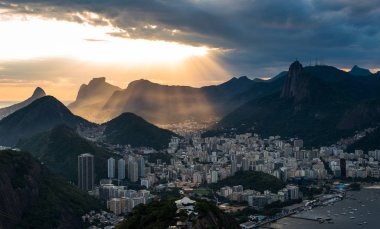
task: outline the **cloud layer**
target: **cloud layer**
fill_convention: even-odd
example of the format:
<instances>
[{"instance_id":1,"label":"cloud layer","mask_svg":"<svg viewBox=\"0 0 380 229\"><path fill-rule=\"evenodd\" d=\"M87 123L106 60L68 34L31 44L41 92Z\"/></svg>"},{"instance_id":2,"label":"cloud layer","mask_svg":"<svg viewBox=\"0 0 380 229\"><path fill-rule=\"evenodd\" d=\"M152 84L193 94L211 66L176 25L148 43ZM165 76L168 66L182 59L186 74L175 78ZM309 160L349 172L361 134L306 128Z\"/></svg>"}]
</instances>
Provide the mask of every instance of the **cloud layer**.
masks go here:
<instances>
[{"instance_id":1,"label":"cloud layer","mask_svg":"<svg viewBox=\"0 0 380 229\"><path fill-rule=\"evenodd\" d=\"M268 75L274 76L279 72L286 69L290 62L297 58L306 63L314 63L315 59L321 60L325 63L339 67L349 67L355 64L369 68L379 68L380 44L380 2L376 0L285 0L157 0L39 0L12 0L8 1L0 1L0 11L3 16L15 14L29 14L81 23L88 23L94 25L110 25L120 28L119 32L112 33L113 36L157 40L171 41L198 46L206 46L216 49L214 57L226 68L227 72L237 75L259 76ZM13 74L13 80L23 80L26 72L19 72L9 64L0 68L0 77ZM35 62L23 65L25 69L39 67ZM26 76L37 80L46 80L46 76L39 76Z\"/></svg>"}]
</instances>

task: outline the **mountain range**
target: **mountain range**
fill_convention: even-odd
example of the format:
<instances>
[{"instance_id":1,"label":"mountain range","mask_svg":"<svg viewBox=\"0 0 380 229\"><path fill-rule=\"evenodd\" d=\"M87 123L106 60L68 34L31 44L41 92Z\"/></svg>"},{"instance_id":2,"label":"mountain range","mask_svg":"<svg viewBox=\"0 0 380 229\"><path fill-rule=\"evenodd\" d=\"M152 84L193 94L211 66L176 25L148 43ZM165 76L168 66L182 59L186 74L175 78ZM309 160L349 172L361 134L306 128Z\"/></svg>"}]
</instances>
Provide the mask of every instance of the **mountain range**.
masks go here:
<instances>
[{"instance_id":1,"label":"mountain range","mask_svg":"<svg viewBox=\"0 0 380 229\"><path fill-rule=\"evenodd\" d=\"M66 137L71 136L73 140L67 139L66 143L74 142L79 136L73 133L80 133L85 136L84 132L98 133L103 141L107 143L126 145L131 145L135 147L151 147L157 149L165 148L169 143L172 136L177 136L173 132L160 128L131 113L125 113L106 123L99 125L88 121L71 113L69 109L54 97L50 96L45 96L18 110L12 114L0 121L0 145L7 146L13 146L23 144L26 142L31 142L27 145L37 146L32 151L40 150L47 150L47 155L51 151L56 152L37 145L37 143L49 143L52 138L63 143ZM90 148L81 140L78 144L83 148L78 152L82 153ZM60 125L64 125L68 128L54 128ZM62 134L58 137L54 137L58 133ZM42 145L48 147L53 147L53 145ZM38 153L37 157L42 157ZM77 152L71 150L72 153ZM59 149L59 144L56 149Z\"/></svg>"},{"instance_id":2,"label":"mountain range","mask_svg":"<svg viewBox=\"0 0 380 229\"><path fill-rule=\"evenodd\" d=\"M244 76L238 78L234 78L220 85L210 86L199 88L184 86L174 86L162 85L143 79L131 82L126 89L120 90L107 84L104 80L94 79L86 86L82 86L79 91L77 100L68 106L73 112L92 121L100 123L107 121L125 112L132 112L155 124L169 124L192 120L199 121L212 120L220 118L248 100L259 96L267 94L279 89L281 84L276 87L267 85L266 81L258 80L252 80ZM98 91L107 91L100 98ZM93 104L93 101L101 101L89 107L87 104ZM107 96L113 91L112 95L108 97ZM84 94L92 96L81 96Z\"/></svg>"},{"instance_id":3,"label":"mountain range","mask_svg":"<svg viewBox=\"0 0 380 229\"><path fill-rule=\"evenodd\" d=\"M206 135L212 135L231 130L241 132L253 130L264 135L281 135L285 137L302 137L307 145L315 146L323 144L331 144L364 128L377 126L380 121L380 77L366 69L354 66L349 73L331 66L320 65L303 67L297 60L288 70L269 80L251 79L245 76L234 78L222 84L197 88L185 86L174 86L162 85L145 80L137 80L130 83L126 89L121 89L106 82L106 78L96 78L80 87L76 101L69 105L70 110L53 97L46 96L31 102L0 121L0 145L14 146L19 140L28 138L38 133L49 131L58 124L64 124L75 130L95 128L103 141L114 144L129 144L133 146L149 146L159 149L165 147L174 133L158 128L150 123L159 124L176 123L188 120L204 122L219 122L210 128ZM71 111L88 119L102 124L96 124L74 115ZM40 90L36 90L36 95L41 95Z\"/></svg>"},{"instance_id":4,"label":"mountain range","mask_svg":"<svg viewBox=\"0 0 380 229\"><path fill-rule=\"evenodd\" d=\"M34 91L31 97L30 97L24 101L21 102L8 107L2 108L0 110L0 120L18 110L30 104L34 101L46 95L45 91L42 88L38 87L34 90Z\"/></svg>"},{"instance_id":5,"label":"mountain range","mask_svg":"<svg viewBox=\"0 0 380 229\"><path fill-rule=\"evenodd\" d=\"M280 135L286 137L298 137L304 139L307 146L316 146L334 143L341 138L352 135L358 130L370 127L377 126L380 122L380 79L373 74L366 76L362 75L358 76L350 74L330 66L323 66L303 67L300 62L296 61L290 67L281 91L262 97L250 100L223 118L208 134L234 129L238 132L255 131L266 136L273 135Z\"/></svg>"}]
</instances>

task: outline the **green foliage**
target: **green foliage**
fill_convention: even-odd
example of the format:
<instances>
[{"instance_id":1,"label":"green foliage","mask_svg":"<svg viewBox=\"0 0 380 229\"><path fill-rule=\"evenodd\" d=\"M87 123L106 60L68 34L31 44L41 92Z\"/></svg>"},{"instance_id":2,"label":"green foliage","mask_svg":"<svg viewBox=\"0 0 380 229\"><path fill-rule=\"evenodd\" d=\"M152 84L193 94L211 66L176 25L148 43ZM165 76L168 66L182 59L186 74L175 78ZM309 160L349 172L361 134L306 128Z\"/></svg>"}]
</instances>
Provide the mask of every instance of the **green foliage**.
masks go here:
<instances>
[{"instance_id":1,"label":"green foliage","mask_svg":"<svg viewBox=\"0 0 380 229\"><path fill-rule=\"evenodd\" d=\"M194 221L195 228L216 228L231 229L240 228L239 226L234 219L227 215L222 212L218 207L211 203L204 200L197 199L196 201L195 210L199 213L198 218Z\"/></svg>"},{"instance_id":2,"label":"green foliage","mask_svg":"<svg viewBox=\"0 0 380 229\"><path fill-rule=\"evenodd\" d=\"M307 197L309 199L314 199L312 198L316 195L322 194L323 190L323 188L312 187L300 186L299 188L302 193L303 193L304 197Z\"/></svg>"},{"instance_id":3,"label":"green foliage","mask_svg":"<svg viewBox=\"0 0 380 229\"><path fill-rule=\"evenodd\" d=\"M246 189L253 189L262 192L266 190L270 190L272 192L276 192L286 186L282 181L275 177L271 175L262 172L250 171L240 171L235 173L235 175L222 180L215 184L209 186L214 189L219 189L224 186L229 186L242 185Z\"/></svg>"},{"instance_id":4,"label":"green foliage","mask_svg":"<svg viewBox=\"0 0 380 229\"><path fill-rule=\"evenodd\" d=\"M142 118L132 113L124 113L112 120L104 124L106 127L104 134L106 135L106 140L113 144L130 145L134 147L143 147L141 146L151 147L157 149L162 149L167 147L170 140L172 136L176 136L177 135L168 130L162 129L146 121Z\"/></svg>"},{"instance_id":5,"label":"green foliage","mask_svg":"<svg viewBox=\"0 0 380 229\"><path fill-rule=\"evenodd\" d=\"M78 155L85 153L89 153L94 155L96 180L107 176L107 164L106 160L110 157L118 157L102 148L98 147L80 136L72 129L64 125L58 125L50 131L36 135L29 139L19 142L18 147L23 150L29 151L34 156L47 165L50 170L76 183L77 181L77 165Z\"/></svg>"},{"instance_id":6,"label":"green foliage","mask_svg":"<svg viewBox=\"0 0 380 229\"><path fill-rule=\"evenodd\" d=\"M65 214L72 214L79 222L79 217L92 210L99 210L103 208L101 204L93 197L89 196L70 184L62 178L54 176L50 174L45 174L40 185L40 191L39 198L34 201L29 211L25 213L22 222L19 226L21 228L52 228L57 227Z\"/></svg>"},{"instance_id":7,"label":"green foliage","mask_svg":"<svg viewBox=\"0 0 380 229\"><path fill-rule=\"evenodd\" d=\"M175 225L177 216L176 211L177 209L174 203L175 199L166 199L159 201L154 201L146 205L139 205L133 209L133 211L131 215L119 225L116 227L119 229L133 229L137 228L154 229L166 228L171 225Z\"/></svg>"},{"instance_id":8,"label":"green foliage","mask_svg":"<svg viewBox=\"0 0 380 229\"><path fill-rule=\"evenodd\" d=\"M380 128L378 128L373 132L368 134L363 138L359 140L353 144L348 147L347 151L349 152L353 152L356 150L362 150L365 152L372 150L380 149Z\"/></svg>"},{"instance_id":9,"label":"green foliage","mask_svg":"<svg viewBox=\"0 0 380 229\"><path fill-rule=\"evenodd\" d=\"M0 171L3 175L8 176L12 175L12 179L19 180L24 180L23 185L15 187L3 187L9 190L13 190L13 195L23 195L26 193L38 193L34 195L27 199L28 203L25 207L17 210L22 212L22 219L15 228L37 228L42 229L55 228L59 226L69 227L75 225L81 225L80 216L91 210L98 210L102 209L101 204L96 199L77 189L61 177L52 174L46 167L42 165L28 153L8 150L6 151L0 151ZM24 179L28 176L28 180ZM2 197L0 195L0 203Z\"/></svg>"},{"instance_id":10,"label":"green foliage","mask_svg":"<svg viewBox=\"0 0 380 229\"><path fill-rule=\"evenodd\" d=\"M179 199L181 196L179 190L180 192L180 188L169 188L164 191L156 192L151 193L158 196L162 199Z\"/></svg>"}]
</instances>

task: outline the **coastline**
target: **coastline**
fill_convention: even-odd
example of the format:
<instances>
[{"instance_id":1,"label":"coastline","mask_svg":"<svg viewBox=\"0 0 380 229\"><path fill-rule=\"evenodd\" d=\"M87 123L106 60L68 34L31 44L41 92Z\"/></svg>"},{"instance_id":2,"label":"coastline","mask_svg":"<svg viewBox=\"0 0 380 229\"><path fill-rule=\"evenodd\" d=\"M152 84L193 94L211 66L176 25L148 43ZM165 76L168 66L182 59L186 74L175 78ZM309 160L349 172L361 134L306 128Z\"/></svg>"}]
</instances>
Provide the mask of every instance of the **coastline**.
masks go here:
<instances>
[{"instance_id":1,"label":"coastline","mask_svg":"<svg viewBox=\"0 0 380 229\"><path fill-rule=\"evenodd\" d=\"M377 217L380 213L380 206L377 204L380 199L380 184L373 184L362 188L360 191L348 191L346 198L331 205L323 206L319 206L307 211L304 211L295 215L297 217L286 217L277 221L274 223L267 225L272 228L276 228L285 229L289 228L296 229L306 228L311 229L323 228L330 229L343 229L356 228L362 226L365 228L374 228L378 223ZM332 222L325 222L321 223L314 221L318 218L330 218ZM307 219L314 219L313 221Z\"/></svg>"}]
</instances>

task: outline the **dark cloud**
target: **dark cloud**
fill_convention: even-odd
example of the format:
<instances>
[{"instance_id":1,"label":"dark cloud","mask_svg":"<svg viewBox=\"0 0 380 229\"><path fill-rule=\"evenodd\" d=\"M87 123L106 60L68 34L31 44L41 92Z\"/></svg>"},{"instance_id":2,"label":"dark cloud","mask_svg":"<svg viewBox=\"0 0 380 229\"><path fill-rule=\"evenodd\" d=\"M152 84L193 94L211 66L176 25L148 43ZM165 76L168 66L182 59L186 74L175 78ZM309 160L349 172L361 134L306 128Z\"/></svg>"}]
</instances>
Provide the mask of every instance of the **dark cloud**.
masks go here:
<instances>
[{"instance_id":1,"label":"dark cloud","mask_svg":"<svg viewBox=\"0 0 380 229\"><path fill-rule=\"evenodd\" d=\"M136 38L158 39L181 42L196 45L204 45L230 50L218 57L229 66L232 72L261 75L266 74L275 74L286 67L289 62L297 58L307 62L316 58L325 60L325 63L342 67L357 64L367 67L379 67L378 57L380 53L380 2L376 0L286 0L211 0L207 1L191 0L105 0L13 0L4 2L2 6L21 13L37 14L60 19L97 24L103 24L110 23L121 28L125 31L114 35ZM94 19L85 13L93 11L102 17ZM81 13L80 17L74 13Z\"/></svg>"}]
</instances>

